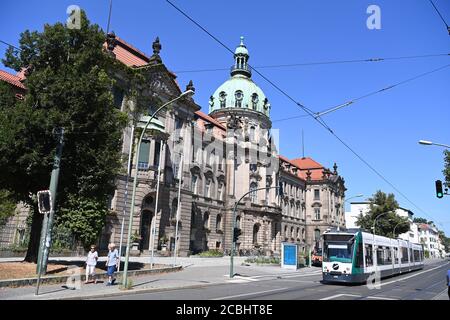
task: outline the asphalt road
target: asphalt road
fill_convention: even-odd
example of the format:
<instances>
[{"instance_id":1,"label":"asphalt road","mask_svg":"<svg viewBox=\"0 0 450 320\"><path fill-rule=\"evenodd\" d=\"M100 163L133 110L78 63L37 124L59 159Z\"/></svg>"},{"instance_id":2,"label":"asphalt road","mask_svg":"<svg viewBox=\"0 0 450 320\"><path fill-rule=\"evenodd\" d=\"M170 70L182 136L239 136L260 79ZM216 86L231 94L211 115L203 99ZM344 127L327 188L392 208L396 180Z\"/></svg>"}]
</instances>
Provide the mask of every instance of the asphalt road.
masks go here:
<instances>
[{"instance_id":1,"label":"asphalt road","mask_svg":"<svg viewBox=\"0 0 450 320\"><path fill-rule=\"evenodd\" d=\"M326 284L321 282L322 276L319 270L311 274L297 275L293 274L276 277L255 276L251 277L238 277L229 283L192 289L182 289L111 297L106 299L135 300L430 300L445 296L447 291L446 276L450 261L445 260L436 264L426 265L424 269L384 279L379 284L376 288L370 288L365 285L348 285Z\"/></svg>"}]
</instances>

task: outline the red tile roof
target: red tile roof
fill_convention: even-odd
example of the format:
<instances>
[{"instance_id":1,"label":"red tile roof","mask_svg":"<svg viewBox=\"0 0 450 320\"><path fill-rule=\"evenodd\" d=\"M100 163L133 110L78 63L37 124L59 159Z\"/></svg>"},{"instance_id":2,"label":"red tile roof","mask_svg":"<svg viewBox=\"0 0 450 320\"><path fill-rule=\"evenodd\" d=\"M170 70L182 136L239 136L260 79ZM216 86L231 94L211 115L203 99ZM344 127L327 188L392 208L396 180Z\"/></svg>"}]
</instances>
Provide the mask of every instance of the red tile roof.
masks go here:
<instances>
[{"instance_id":1,"label":"red tile roof","mask_svg":"<svg viewBox=\"0 0 450 320\"><path fill-rule=\"evenodd\" d=\"M225 126L224 126L216 120L215 119L200 111L196 111L195 114L196 114L201 118L213 124L217 127L225 131L226 130Z\"/></svg>"},{"instance_id":2,"label":"red tile roof","mask_svg":"<svg viewBox=\"0 0 450 320\"><path fill-rule=\"evenodd\" d=\"M306 181L307 177L307 170L303 170L306 169L314 169L309 171L311 172L311 176L310 174L311 180L322 180L324 166L317 162L311 158L307 157L290 160L280 155L279 158L284 161L289 163L300 169L303 169L298 171L298 176Z\"/></svg>"},{"instance_id":3,"label":"red tile roof","mask_svg":"<svg viewBox=\"0 0 450 320\"><path fill-rule=\"evenodd\" d=\"M113 52L118 60L126 65L130 67L138 67L146 65L150 61L150 57L149 57L144 53L130 44L125 41L117 36L116 37L116 45L113 50ZM103 46L106 48L108 44L105 42Z\"/></svg>"},{"instance_id":4,"label":"red tile roof","mask_svg":"<svg viewBox=\"0 0 450 320\"><path fill-rule=\"evenodd\" d=\"M20 82L21 78L18 76L14 75L2 70L0 70L0 80L7 82L19 88L24 90L26 89L24 85Z\"/></svg>"}]
</instances>

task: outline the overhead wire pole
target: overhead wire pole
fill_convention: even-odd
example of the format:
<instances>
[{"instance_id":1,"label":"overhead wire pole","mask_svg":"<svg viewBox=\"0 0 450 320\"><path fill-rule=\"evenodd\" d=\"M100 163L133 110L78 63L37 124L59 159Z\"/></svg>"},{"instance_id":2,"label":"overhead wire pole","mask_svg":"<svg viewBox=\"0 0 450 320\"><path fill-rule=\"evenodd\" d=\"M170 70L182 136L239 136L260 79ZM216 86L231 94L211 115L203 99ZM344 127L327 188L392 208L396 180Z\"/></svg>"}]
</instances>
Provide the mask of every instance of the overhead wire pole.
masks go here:
<instances>
[{"instance_id":1,"label":"overhead wire pole","mask_svg":"<svg viewBox=\"0 0 450 320\"><path fill-rule=\"evenodd\" d=\"M305 106L293 98L273 82L256 69L252 68L255 72L259 75L276 89L299 107L312 118L315 120L328 131L359 159L370 169L384 181L389 185L395 190L405 199L411 204L426 215L434 219L434 218L428 215L424 210L419 207L407 197L381 174L346 143L338 136L335 133L324 121L320 116L318 117L314 116L318 113L315 113ZM216 37L207 30L179 8L170 1L166 0L167 4L168 3L207 34L222 46L228 51L233 54L235 53ZM441 67L441 69L450 66L449 64L445 66ZM411 81L409 79L405 81Z\"/></svg>"},{"instance_id":2,"label":"overhead wire pole","mask_svg":"<svg viewBox=\"0 0 450 320\"><path fill-rule=\"evenodd\" d=\"M107 29L106 34L110 33L109 32L110 24L111 17L112 7L112 0L110 0L109 12L108 16Z\"/></svg>"}]
</instances>

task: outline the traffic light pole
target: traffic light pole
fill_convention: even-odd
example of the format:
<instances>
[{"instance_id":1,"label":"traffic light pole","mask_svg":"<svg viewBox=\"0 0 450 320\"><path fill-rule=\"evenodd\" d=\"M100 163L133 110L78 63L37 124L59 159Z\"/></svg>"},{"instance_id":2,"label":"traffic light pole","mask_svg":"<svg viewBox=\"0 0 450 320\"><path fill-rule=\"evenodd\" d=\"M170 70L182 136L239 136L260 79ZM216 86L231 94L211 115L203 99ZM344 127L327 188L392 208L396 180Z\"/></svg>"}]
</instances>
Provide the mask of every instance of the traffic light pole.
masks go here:
<instances>
[{"instance_id":1,"label":"traffic light pole","mask_svg":"<svg viewBox=\"0 0 450 320\"><path fill-rule=\"evenodd\" d=\"M61 132L58 132L59 138L58 145L56 151L50 183L51 205L51 209L49 214L44 215L43 223L41 233L41 238L38 256L37 270L38 276L37 286L35 295L38 295L39 290L40 280L41 274L46 272L47 268L48 257L51 241L51 234L54 217L57 189L59 177L60 165L64 140L64 128L61 128Z\"/></svg>"},{"instance_id":2,"label":"traffic light pole","mask_svg":"<svg viewBox=\"0 0 450 320\"><path fill-rule=\"evenodd\" d=\"M236 226L236 211L237 207L242 199L252 192L256 192L260 190L279 189L280 189L280 186L277 186L273 187L268 187L258 188L251 190L243 195L235 204L234 209L233 207L233 212L232 221L233 219L232 228L232 235L231 233L232 239L232 246L230 254L230 278L234 278L234 259L235 243L234 234Z\"/></svg>"}]
</instances>

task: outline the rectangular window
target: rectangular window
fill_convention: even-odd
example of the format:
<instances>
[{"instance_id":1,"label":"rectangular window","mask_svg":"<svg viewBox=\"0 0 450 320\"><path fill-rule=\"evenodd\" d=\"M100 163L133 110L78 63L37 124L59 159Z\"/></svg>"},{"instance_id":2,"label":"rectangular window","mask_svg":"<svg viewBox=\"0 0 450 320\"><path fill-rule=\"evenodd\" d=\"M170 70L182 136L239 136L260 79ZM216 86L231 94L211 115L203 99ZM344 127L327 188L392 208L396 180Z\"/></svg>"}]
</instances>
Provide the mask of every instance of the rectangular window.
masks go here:
<instances>
[{"instance_id":1,"label":"rectangular window","mask_svg":"<svg viewBox=\"0 0 450 320\"><path fill-rule=\"evenodd\" d=\"M314 200L320 200L320 190L318 189L314 189Z\"/></svg>"},{"instance_id":2,"label":"rectangular window","mask_svg":"<svg viewBox=\"0 0 450 320\"><path fill-rule=\"evenodd\" d=\"M153 162L155 166L159 166L160 154L161 143L160 141L156 141L155 144L155 149Z\"/></svg>"},{"instance_id":3,"label":"rectangular window","mask_svg":"<svg viewBox=\"0 0 450 320\"><path fill-rule=\"evenodd\" d=\"M319 220L321 219L320 214L320 208L314 208L314 212L315 220Z\"/></svg>"},{"instance_id":4,"label":"rectangular window","mask_svg":"<svg viewBox=\"0 0 450 320\"><path fill-rule=\"evenodd\" d=\"M384 253L383 247L378 247L376 251L377 257L377 265L383 265L385 264Z\"/></svg>"},{"instance_id":5,"label":"rectangular window","mask_svg":"<svg viewBox=\"0 0 450 320\"><path fill-rule=\"evenodd\" d=\"M138 165L138 169L140 169L144 170L148 169L149 160L150 148L150 141L146 140L142 141L141 141L139 154Z\"/></svg>"},{"instance_id":6,"label":"rectangular window","mask_svg":"<svg viewBox=\"0 0 450 320\"><path fill-rule=\"evenodd\" d=\"M401 250L402 255L401 259L401 263L407 263L409 262L408 257L408 249L406 247L402 247Z\"/></svg>"},{"instance_id":7,"label":"rectangular window","mask_svg":"<svg viewBox=\"0 0 450 320\"><path fill-rule=\"evenodd\" d=\"M373 265L373 256L372 245L370 244L366 244L365 247L366 254L365 256L366 260L365 258L366 267L374 266Z\"/></svg>"}]
</instances>

